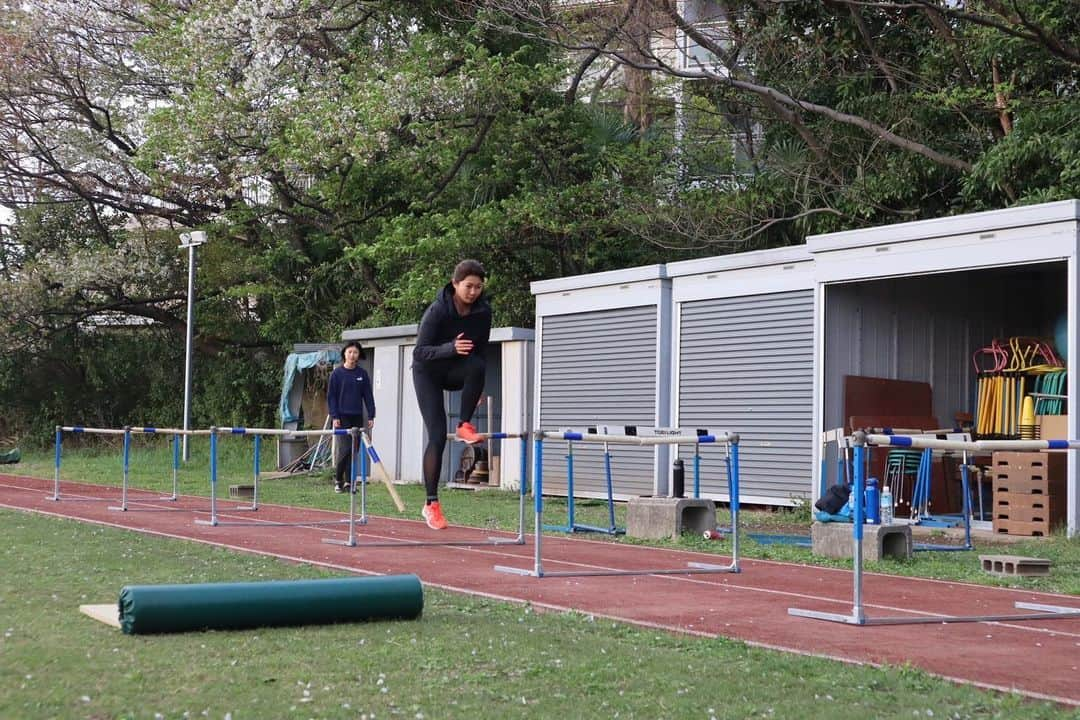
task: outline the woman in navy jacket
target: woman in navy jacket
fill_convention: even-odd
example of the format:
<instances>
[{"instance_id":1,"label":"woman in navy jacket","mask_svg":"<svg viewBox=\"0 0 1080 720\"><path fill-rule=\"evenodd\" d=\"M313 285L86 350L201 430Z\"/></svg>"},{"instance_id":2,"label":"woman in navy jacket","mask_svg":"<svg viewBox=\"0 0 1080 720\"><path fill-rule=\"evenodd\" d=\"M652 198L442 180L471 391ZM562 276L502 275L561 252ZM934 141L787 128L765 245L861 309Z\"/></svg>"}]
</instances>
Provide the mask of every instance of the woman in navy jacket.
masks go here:
<instances>
[{"instance_id":1,"label":"woman in navy jacket","mask_svg":"<svg viewBox=\"0 0 1080 720\"><path fill-rule=\"evenodd\" d=\"M438 498L439 475L447 437L447 418L443 396L445 390L461 390L461 403L456 437L469 444L481 440L471 420L484 388L486 369L485 357L492 321L491 307L483 293L486 276L483 266L477 260L463 260L455 267L451 282L444 287L424 313L420 323L412 370L415 391L427 434L427 442L423 457L423 474L427 497L422 516L433 530L447 527Z\"/></svg>"},{"instance_id":2,"label":"woman in navy jacket","mask_svg":"<svg viewBox=\"0 0 1080 720\"><path fill-rule=\"evenodd\" d=\"M371 381L367 371L358 364L365 354L358 341L351 341L341 351L342 364L333 370L329 379L327 395L328 411L335 429L361 428L372 429L376 412ZM337 462L335 468L335 490L343 493L352 479L349 475L351 453L346 452ZM357 451L357 446L353 445L353 451Z\"/></svg>"}]
</instances>

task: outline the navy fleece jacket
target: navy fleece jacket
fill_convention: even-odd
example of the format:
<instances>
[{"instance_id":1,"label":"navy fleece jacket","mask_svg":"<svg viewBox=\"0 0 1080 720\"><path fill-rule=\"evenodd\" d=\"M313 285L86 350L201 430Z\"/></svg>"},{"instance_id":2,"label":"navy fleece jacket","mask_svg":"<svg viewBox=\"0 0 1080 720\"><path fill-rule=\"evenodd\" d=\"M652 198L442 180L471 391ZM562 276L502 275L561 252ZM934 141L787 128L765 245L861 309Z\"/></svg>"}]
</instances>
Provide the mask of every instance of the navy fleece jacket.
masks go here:
<instances>
[{"instance_id":1,"label":"navy fleece jacket","mask_svg":"<svg viewBox=\"0 0 1080 720\"><path fill-rule=\"evenodd\" d=\"M414 362L423 363L452 359L458 357L454 347L454 340L460 334L474 342L473 354L483 358L489 341L492 319L492 311L484 293L474 302L468 315L462 316L458 314L453 301L454 287L449 282L439 293L434 301L424 312L419 327L417 341L413 354Z\"/></svg>"},{"instance_id":2,"label":"navy fleece jacket","mask_svg":"<svg viewBox=\"0 0 1080 720\"><path fill-rule=\"evenodd\" d=\"M329 414L332 419L339 419L343 416L365 416L367 420L375 419L375 405L370 377L364 369L358 366L351 370L342 365L332 371L328 385L327 398Z\"/></svg>"}]
</instances>

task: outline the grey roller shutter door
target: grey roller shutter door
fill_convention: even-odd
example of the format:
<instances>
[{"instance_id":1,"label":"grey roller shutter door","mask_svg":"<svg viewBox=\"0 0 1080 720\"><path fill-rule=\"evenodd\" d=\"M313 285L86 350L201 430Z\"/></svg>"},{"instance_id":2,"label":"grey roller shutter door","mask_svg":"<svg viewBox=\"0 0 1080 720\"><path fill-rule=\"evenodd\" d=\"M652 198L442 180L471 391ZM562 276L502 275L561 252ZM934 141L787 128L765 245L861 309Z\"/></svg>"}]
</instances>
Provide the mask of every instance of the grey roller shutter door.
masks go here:
<instances>
[{"instance_id":1,"label":"grey roller shutter door","mask_svg":"<svg viewBox=\"0 0 1080 720\"><path fill-rule=\"evenodd\" d=\"M551 316L542 318L541 350L540 429L555 430L561 427L585 427L602 423L653 426L656 415L656 379L657 307L645 306ZM652 494L654 485L654 449L614 445L610 447L612 459L613 493L620 498ZM575 443L574 448L574 496L600 496L606 493L602 445ZM543 459L544 494L567 495L566 442L545 440Z\"/></svg>"},{"instance_id":2,"label":"grey roller shutter door","mask_svg":"<svg viewBox=\"0 0 1080 720\"><path fill-rule=\"evenodd\" d=\"M740 493L782 501L807 497L811 491L813 352L813 297L811 289L779 293L686 302L681 306L679 372L679 423L683 428L700 427L737 432L740 436ZM702 495L727 499L727 479L723 467L723 451L717 447L702 446ZM688 468L686 484L689 492L691 480Z\"/></svg>"}]
</instances>

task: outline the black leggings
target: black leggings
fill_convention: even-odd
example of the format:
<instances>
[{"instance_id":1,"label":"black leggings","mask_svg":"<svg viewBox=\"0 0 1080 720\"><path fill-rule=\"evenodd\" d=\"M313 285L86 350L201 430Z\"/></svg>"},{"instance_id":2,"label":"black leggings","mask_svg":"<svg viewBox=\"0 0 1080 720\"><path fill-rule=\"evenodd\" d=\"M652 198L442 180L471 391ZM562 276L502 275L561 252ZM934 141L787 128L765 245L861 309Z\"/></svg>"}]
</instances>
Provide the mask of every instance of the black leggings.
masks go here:
<instances>
[{"instance_id":1,"label":"black leggings","mask_svg":"<svg viewBox=\"0 0 1080 720\"><path fill-rule=\"evenodd\" d=\"M344 436L347 438L343 446L339 445L339 452L344 451L335 466L335 481L337 485L343 485L347 482L351 482L350 465L352 454L349 449L349 442L354 442L353 453L359 449L351 436ZM366 425L363 415L343 415L339 418L340 424L340 429L359 428L364 429Z\"/></svg>"},{"instance_id":2,"label":"black leggings","mask_svg":"<svg viewBox=\"0 0 1080 720\"><path fill-rule=\"evenodd\" d=\"M470 422L484 387L486 364L484 359L476 355L468 355L446 361L415 363L412 370L415 391L427 434L427 443L423 457L423 475L428 501L438 500L438 486L443 454L447 440L447 417L443 395L444 390L461 390L460 422Z\"/></svg>"}]
</instances>

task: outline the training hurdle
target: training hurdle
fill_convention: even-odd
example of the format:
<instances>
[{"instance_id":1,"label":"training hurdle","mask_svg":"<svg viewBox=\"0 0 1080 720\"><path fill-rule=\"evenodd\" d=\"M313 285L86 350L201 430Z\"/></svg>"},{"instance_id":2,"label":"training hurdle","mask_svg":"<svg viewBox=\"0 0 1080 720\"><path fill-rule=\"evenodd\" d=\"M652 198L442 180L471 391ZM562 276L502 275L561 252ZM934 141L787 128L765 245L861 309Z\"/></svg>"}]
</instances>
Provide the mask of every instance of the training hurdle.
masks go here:
<instances>
[{"instance_id":1,"label":"training hurdle","mask_svg":"<svg viewBox=\"0 0 1080 720\"><path fill-rule=\"evenodd\" d=\"M852 436L846 435L842 428L822 432L821 479L819 486L819 497L823 497L829 488L826 456L830 443L837 443L837 483L851 484L851 460ZM971 519L973 511L970 505L970 472L969 451L963 449L961 457L961 484L962 502L961 517L965 533L964 545L950 545L927 543L914 543L912 549L916 551L959 552L973 549L971 537ZM926 430L905 428L886 428L862 429L865 434L876 435L922 437L953 441L971 442L970 434L954 428L947 428ZM921 460L915 498L923 497L924 502L929 500L929 476L931 459L924 456ZM916 503L912 500L912 519L894 518L894 523L900 524L919 525L925 519L933 519L927 511L920 515L916 510ZM864 473L868 473L871 465L870 458L871 445L863 455L862 466ZM884 486L885 477L879 480L879 487Z\"/></svg>"},{"instance_id":2,"label":"training hurdle","mask_svg":"<svg viewBox=\"0 0 1080 720\"><path fill-rule=\"evenodd\" d=\"M109 506L111 510L129 511L127 500L129 485L131 434L155 434L170 435L173 445L172 492L170 496L156 498L162 501L178 501L179 438L183 435L209 435L209 430L183 430L168 428L157 428L146 426L128 426L124 428L97 428L81 426L63 426L59 425L55 427L54 454L54 492L46 498L55 501L101 502L111 502L112 498L90 498L82 497L74 498L62 496L60 492L60 472L62 460L63 433L114 435L122 435L122 465L121 506Z\"/></svg>"},{"instance_id":3,"label":"training hurdle","mask_svg":"<svg viewBox=\"0 0 1080 720\"><path fill-rule=\"evenodd\" d=\"M323 539L323 543L357 547L403 547L458 546L524 545L525 541L524 519L525 511L527 460L526 460L528 433L479 433L480 441L521 439L521 453L518 524L516 538L489 537L483 540L425 540L421 541L403 540L369 541L359 542L355 530L356 523L366 524L366 513L363 509L359 520L350 512L349 527L349 536L347 540ZM379 462L373 448L367 442L366 434L360 438L365 444L366 449L362 456L365 461L362 465L361 488L365 487L367 482L366 459L370 456L373 464ZM356 467L354 461L353 470L354 484Z\"/></svg>"},{"instance_id":4,"label":"training hurdle","mask_svg":"<svg viewBox=\"0 0 1080 720\"><path fill-rule=\"evenodd\" d=\"M874 446L987 452L998 451L1080 450L1080 441L1064 440L1014 440L962 441L902 435L868 434L858 430L850 438L854 448L854 486L852 491L855 495L853 521L853 602L850 614L844 614L795 608L788 608L789 615L852 625L886 625L931 624L970 622L995 622L1068 618L1080 617L1080 608L1016 602L1015 608L1036 611L1036 613L959 616L911 617L900 616L875 618L867 617L863 603L863 564L862 541L865 516L863 504L865 477L864 453L868 447Z\"/></svg>"},{"instance_id":5,"label":"training hurdle","mask_svg":"<svg viewBox=\"0 0 1080 720\"><path fill-rule=\"evenodd\" d=\"M544 530L567 533L582 532L593 532L614 535L625 534L625 529L617 527L615 517L610 442L603 442L603 459L608 515L608 525L604 527L578 523L575 518L574 472L574 440L567 438L567 521L565 525L545 525ZM585 429L584 434L594 436L599 435L636 436L640 432L642 437L651 437L660 436L664 433L653 428L639 428L635 426L608 426L601 425ZM693 468L693 499L700 499L700 443L694 443ZM730 478L730 454L726 454L725 461ZM707 431L702 431L699 436L708 435Z\"/></svg>"},{"instance_id":6,"label":"training hurdle","mask_svg":"<svg viewBox=\"0 0 1080 720\"><path fill-rule=\"evenodd\" d=\"M178 476L180 464L181 444L181 437L187 437L210 434L208 430L186 430L171 428L158 428L150 426L130 426L125 428L124 447L124 461L121 505L117 507L109 506L111 510L129 511L127 497L131 435L136 434L153 435L157 434L168 435L173 448L172 459L172 492L170 496L161 497L157 500L174 502L179 500L178 489Z\"/></svg>"},{"instance_id":7,"label":"training hurdle","mask_svg":"<svg viewBox=\"0 0 1080 720\"><path fill-rule=\"evenodd\" d=\"M496 571L539 578L556 577L732 573L740 572L738 561L738 527L739 505L738 462L738 435L733 433L708 433L702 430L697 434L624 435L591 433L586 430L564 430L555 431L538 431L534 433L534 488L535 538L534 562L532 569L498 565L494 566ZM542 452L544 439L617 445L642 446L725 443L730 454L727 464L732 524L732 562L728 565L692 562L682 569L603 569L547 572L543 566L542 546L544 525L543 520L543 473ZM695 481L699 475L700 467L697 448L695 448ZM700 490L695 484L695 494Z\"/></svg>"},{"instance_id":8,"label":"training hurdle","mask_svg":"<svg viewBox=\"0 0 1080 720\"><path fill-rule=\"evenodd\" d=\"M294 436L318 436L325 435L356 436L354 429L302 430L290 430L267 428L225 427L214 426L209 429L210 443L210 471L211 501L210 516L208 520L195 519L195 524L213 526L247 526L258 527L334 525L348 523L349 519L340 519L325 521L288 522L282 521L223 521L219 519L217 511L218 451L218 438L223 435L244 436L253 436L253 492L251 505L238 507L237 510L254 512L258 510L258 490L260 475L261 436L289 435ZM350 452L356 446L354 441L350 446ZM355 466L355 453L353 453L353 463Z\"/></svg>"}]
</instances>

